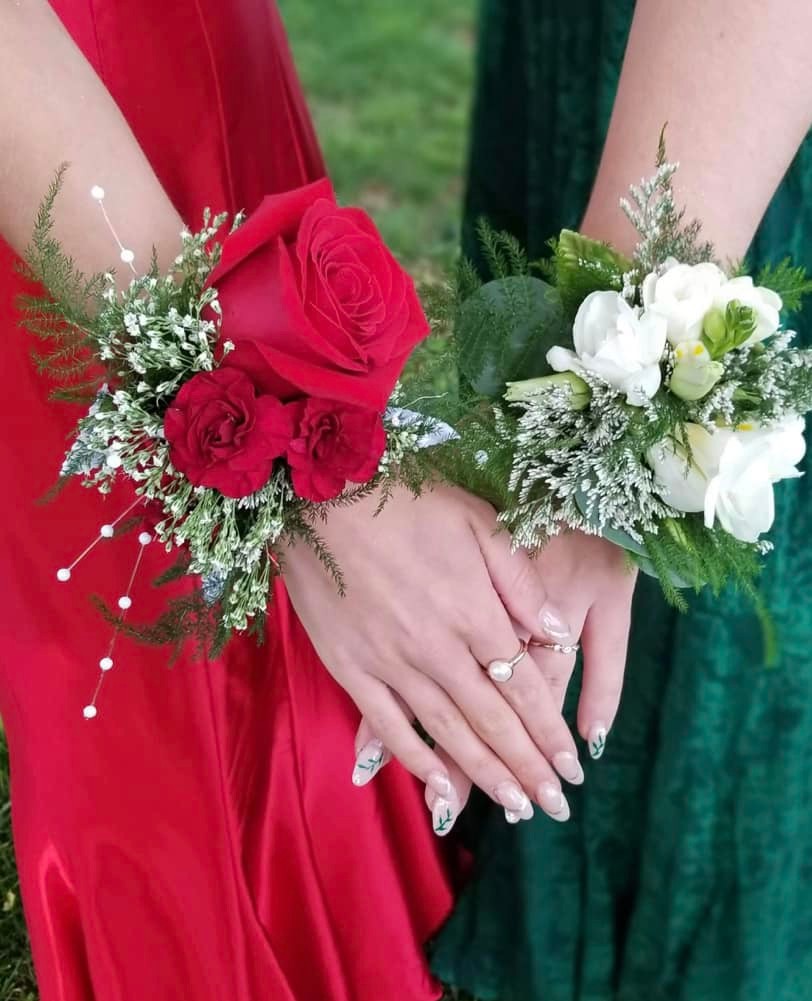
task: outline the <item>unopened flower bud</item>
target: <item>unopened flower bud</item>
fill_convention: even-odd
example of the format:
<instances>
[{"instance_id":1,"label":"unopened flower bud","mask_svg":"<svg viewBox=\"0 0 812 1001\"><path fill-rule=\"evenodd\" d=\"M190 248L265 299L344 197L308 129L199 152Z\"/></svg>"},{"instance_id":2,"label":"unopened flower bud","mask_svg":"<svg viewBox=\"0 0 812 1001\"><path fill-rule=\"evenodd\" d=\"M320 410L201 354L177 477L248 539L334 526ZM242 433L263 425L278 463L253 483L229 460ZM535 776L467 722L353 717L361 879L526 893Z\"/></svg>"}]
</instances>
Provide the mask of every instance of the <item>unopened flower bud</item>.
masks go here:
<instances>
[{"instance_id":1,"label":"unopened flower bud","mask_svg":"<svg viewBox=\"0 0 812 1001\"><path fill-rule=\"evenodd\" d=\"M724 311L718 308L712 308L705 316L703 322L703 335L708 346L712 351L716 348L722 348L727 339L727 329L725 319Z\"/></svg>"},{"instance_id":2,"label":"unopened flower bud","mask_svg":"<svg viewBox=\"0 0 812 1001\"><path fill-rule=\"evenodd\" d=\"M547 392L557 386L569 387L571 405L573 410L581 410L587 407L591 398L591 391L589 385L575 373L568 371L556 374L514 382L507 383L507 390L504 396L505 400L512 403L519 402L527 402Z\"/></svg>"},{"instance_id":3,"label":"unopened flower bud","mask_svg":"<svg viewBox=\"0 0 812 1001\"><path fill-rule=\"evenodd\" d=\"M713 360L707 348L699 341L684 341L675 348L675 364L669 386L671 393L685 400L692 401L702 399L715 386L724 373L724 366L719 362Z\"/></svg>"}]
</instances>

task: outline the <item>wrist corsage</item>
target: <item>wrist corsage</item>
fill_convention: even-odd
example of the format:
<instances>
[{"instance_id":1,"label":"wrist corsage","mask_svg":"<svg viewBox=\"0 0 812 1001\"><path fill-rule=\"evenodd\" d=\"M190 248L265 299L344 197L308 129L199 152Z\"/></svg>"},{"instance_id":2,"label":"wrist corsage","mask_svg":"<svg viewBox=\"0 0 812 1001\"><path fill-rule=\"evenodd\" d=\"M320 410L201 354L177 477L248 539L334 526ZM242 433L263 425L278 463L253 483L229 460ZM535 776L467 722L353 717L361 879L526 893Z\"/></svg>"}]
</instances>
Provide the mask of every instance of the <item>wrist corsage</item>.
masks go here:
<instances>
[{"instance_id":1,"label":"wrist corsage","mask_svg":"<svg viewBox=\"0 0 812 1001\"><path fill-rule=\"evenodd\" d=\"M763 537L773 523L775 483L800 475L797 466L805 452L803 415L812 408L812 352L793 346L794 334L782 324L782 311L796 311L812 284L803 271L787 262L763 268L754 279L743 266L723 268L714 259L713 247L699 239L699 223L687 223L673 201L672 180L677 165L667 162L661 140L656 172L620 203L640 235L634 255L629 258L607 245L566 229L552 242L549 260L530 264L515 239L480 227L483 252L494 278L484 284L466 263L453 287L434 295L434 312L446 319L446 337L440 353L441 369L457 373L437 412L452 422L461 435L431 457L448 477L493 501L516 546L537 551L551 535L570 529L599 534L627 550L630 561L658 579L672 604L685 605L679 589L737 583L755 596L753 582L770 542Z\"/></svg>"},{"instance_id":2,"label":"wrist corsage","mask_svg":"<svg viewBox=\"0 0 812 1001\"><path fill-rule=\"evenodd\" d=\"M182 249L169 272L162 273L155 260L142 272L112 226L100 186L91 191L133 277L121 292L112 272L87 277L79 273L52 235L53 211L63 175L61 171L41 210L26 260L28 275L50 291L47 295L26 297L21 304L24 325L47 341L37 363L59 383L58 398L89 403L62 466L62 481L75 477L105 495L127 480L137 496L120 517L100 527L99 539L111 537L136 514L141 546L156 539L178 555L176 574L189 573L201 586L169 606L162 621L134 633L159 642L190 632L203 633L207 646L218 649L232 631L262 625L274 578L282 571L286 544L298 539L314 549L341 587L341 571L318 535L318 519L331 504L346 503L395 478L404 455L437 440L435 424L397 406L396 382L412 349L430 330L411 280L386 247L370 218L362 210L338 206L328 180L269 198L248 218L237 217L223 238L227 217L206 215L201 231L182 233ZM132 577L111 618L119 632L132 602ZM70 580L77 560L57 571L60 581Z\"/></svg>"}]
</instances>

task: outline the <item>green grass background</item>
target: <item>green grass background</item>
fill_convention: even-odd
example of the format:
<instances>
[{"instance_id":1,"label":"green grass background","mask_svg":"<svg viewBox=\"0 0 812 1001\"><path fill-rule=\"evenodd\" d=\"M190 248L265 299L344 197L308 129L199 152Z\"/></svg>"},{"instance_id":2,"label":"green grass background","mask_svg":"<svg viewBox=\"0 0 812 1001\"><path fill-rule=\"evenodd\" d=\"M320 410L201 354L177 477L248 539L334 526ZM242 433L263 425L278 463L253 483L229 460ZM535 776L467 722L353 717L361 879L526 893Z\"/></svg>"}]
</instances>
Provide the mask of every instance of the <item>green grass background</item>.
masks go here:
<instances>
[{"instance_id":1,"label":"green grass background","mask_svg":"<svg viewBox=\"0 0 812 1001\"><path fill-rule=\"evenodd\" d=\"M341 201L362 205L372 214L392 248L419 279L429 278L452 260L457 246L466 128L471 87L476 0L279 0L332 178ZM35 1001L36 993L19 899L11 842L6 750L0 733L0 1001Z\"/></svg>"}]
</instances>

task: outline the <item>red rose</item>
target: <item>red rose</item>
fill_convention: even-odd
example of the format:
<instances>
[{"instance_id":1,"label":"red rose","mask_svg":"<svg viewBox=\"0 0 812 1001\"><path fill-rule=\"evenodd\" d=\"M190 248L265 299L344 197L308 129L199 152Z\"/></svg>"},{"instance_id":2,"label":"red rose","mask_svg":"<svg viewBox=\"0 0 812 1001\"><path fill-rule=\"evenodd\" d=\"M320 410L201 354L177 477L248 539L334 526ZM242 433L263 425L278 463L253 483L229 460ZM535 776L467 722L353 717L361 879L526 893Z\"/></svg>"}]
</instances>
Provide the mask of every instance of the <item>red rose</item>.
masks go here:
<instances>
[{"instance_id":1,"label":"red rose","mask_svg":"<svg viewBox=\"0 0 812 1001\"><path fill-rule=\"evenodd\" d=\"M182 386L165 415L164 428L173 465L195 485L217 489L226 496L236 498L251 494L266 484L270 477L274 461L283 454L292 436L294 413L273 396L256 394L255 387L245 374L237 370L221 368L209 373L198 373Z\"/></svg>"},{"instance_id":2,"label":"red rose","mask_svg":"<svg viewBox=\"0 0 812 1001\"><path fill-rule=\"evenodd\" d=\"M223 316L223 334L237 346L224 363L247 372L256 386L285 401L308 395L383 409L413 347L429 330L412 282L388 250L370 218L359 209L337 207L329 181L324 180L291 192L266 198L254 214L224 242L222 259L209 280L218 289Z\"/></svg>"},{"instance_id":3,"label":"red rose","mask_svg":"<svg viewBox=\"0 0 812 1001\"><path fill-rule=\"evenodd\" d=\"M332 402L328 400L312 398L293 405L297 412L297 424L286 454L291 469L293 485L298 496L311 501L325 501L337 497L345 487L347 482L364 483L374 476L386 446L386 436L380 414L365 408Z\"/></svg>"}]
</instances>

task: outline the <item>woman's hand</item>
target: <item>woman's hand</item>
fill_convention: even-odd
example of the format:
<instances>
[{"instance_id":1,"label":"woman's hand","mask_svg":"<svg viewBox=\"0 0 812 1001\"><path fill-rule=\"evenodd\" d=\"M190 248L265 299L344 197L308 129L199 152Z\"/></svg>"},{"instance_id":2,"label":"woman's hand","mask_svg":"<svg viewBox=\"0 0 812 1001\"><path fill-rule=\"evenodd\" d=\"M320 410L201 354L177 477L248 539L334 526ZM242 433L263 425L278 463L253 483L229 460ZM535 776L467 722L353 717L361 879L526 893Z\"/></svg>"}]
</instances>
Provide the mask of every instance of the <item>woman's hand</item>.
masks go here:
<instances>
[{"instance_id":1,"label":"woman's hand","mask_svg":"<svg viewBox=\"0 0 812 1001\"><path fill-rule=\"evenodd\" d=\"M583 679L578 711L578 729L594 759L601 756L620 701L625 666L632 596L637 574L628 568L622 549L602 539L579 532L569 532L551 540L532 563L547 595L541 619L544 646L531 646L530 651L536 666L537 677L525 671L525 684L545 685L561 709L575 665L575 654L556 650L554 646L568 647L580 642L583 648ZM374 749L379 765L387 762L388 750L376 741L367 721L362 720L356 743L357 750ZM461 804L466 803L470 790L470 781L438 746ZM426 802L436 820L437 791L429 785L426 789ZM526 818L519 809L506 806L505 815L510 824ZM509 698L516 681L515 677L499 689ZM567 761L559 759L559 770L563 775Z\"/></svg>"},{"instance_id":2,"label":"woman's hand","mask_svg":"<svg viewBox=\"0 0 812 1001\"><path fill-rule=\"evenodd\" d=\"M450 829L468 791L456 789L448 759L509 812L528 818L533 812L524 790L550 815L563 820L570 815L556 771L575 782L583 780L575 743L560 713L559 701L528 655L517 666L511 682L497 686L482 668L494 660L510 660L520 648L517 632L542 638L552 615L537 567L523 554L511 554L508 534L496 532L495 514L487 504L457 489L441 486L417 498L398 490L375 518L376 496L330 512L320 533L341 569L347 589L344 598L308 546L294 546L286 559L286 581L293 604L323 662L363 712L373 738L360 748L354 779L359 785L379 768L384 746L437 794L433 812L438 834ZM442 756L430 748L412 728L415 717L445 752Z\"/></svg>"}]
</instances>

